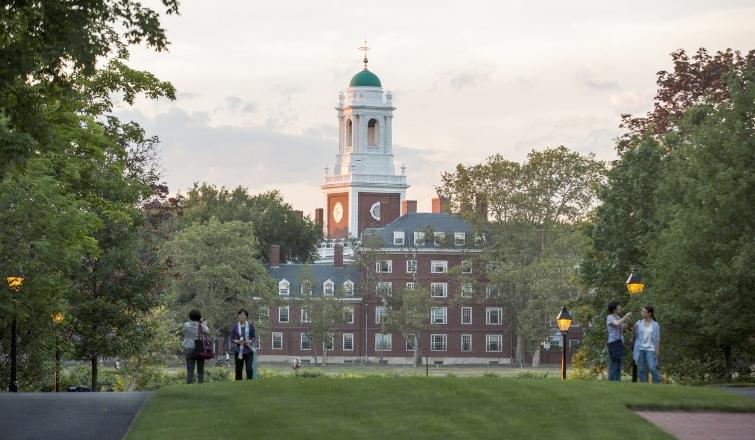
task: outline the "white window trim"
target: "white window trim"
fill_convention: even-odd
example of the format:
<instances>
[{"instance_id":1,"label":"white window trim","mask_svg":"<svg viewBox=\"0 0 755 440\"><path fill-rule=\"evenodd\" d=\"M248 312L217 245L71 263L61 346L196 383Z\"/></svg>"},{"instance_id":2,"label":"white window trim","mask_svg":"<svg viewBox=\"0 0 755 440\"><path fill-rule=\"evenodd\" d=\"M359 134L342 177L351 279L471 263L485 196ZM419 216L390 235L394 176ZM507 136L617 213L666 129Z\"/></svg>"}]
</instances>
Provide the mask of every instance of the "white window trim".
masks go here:
<instances>
[{"instance_id":1,"label":"white window trim","mask_svg":"<svg viewBox=\"0 0 755 440\"><path fill-rule=\"evenodd\" d=\"M393 286L391 281L380 281L376 283L375 291L377 295L380 291L382 294L381 289L385 289L386 291L385 295L390 296L392 295Z\"/></svg>"},{"instance_id":2,"label":"white window trim","mask_svg":"<svg viewBox=\"0 0 755 440\"><path fill-rule=\"evenodd\" d=\"M392 333L383 334L379 333L375 333L375 352L389 352L393 351L392 342ZM390 345L388 349L384 349L385 344L385 340L390 340ZM378 336L380 336L380 347L378 347Z\"/></svg>"},{"instance_id":3,"label":"white window trim","mask_svg":"<svg viewBox=\"0 0 755 440\"><path fill-rule=\"evenodd\" d=\"M435 247L439 247L444 243L441 243L445 240L446 236L446 232L434 232L433 236L434 244Z\"/></svg>"},{"instance_id":4,"label":"white window trim","mask_svg":"<svg viewBox=\"0 0 755 440\"><path fill-rule=\"evenodd\" d=\"M461 309L460 321L462 325L472 325L473 321L473 308L469 306L462 306ZM464 311L468 309L469 311L469 322L464 322Z\"/></svg>"},{"instance_id":5,"label":"white window trim","mask_svg":"<svg viewBox=\"0 0 755 440\"><path fill-rule=\"evenodd\" d=\"M405 337L405 351L409 351L412 352L416 350L413 348L409 348L409 340L412 339L414 340L414 345L416 348L416 335L409 335Z\"/></svg>"},{"instance_id":6,"label":"white window trim","mask_svg":"<svg viewBox=\"0 0 755 440\"><path fill-rule=\"evenodd\" d=\"M348 280L343 283L344 295L347 296L353 296L354 294L354 283L350 280ZM345 288L349 285L350 289Z\"/></svg>"},{"instance_id":7,"label":"white window trim","mask_svg":"<svg viewBox=\"0 0 755 440\"><path fill-rule=\"evenodd\" d=\"M392 273L392 260L380 260L376 262L376 273ZM387 270L383 271L382 269L383 263L387 263Z\"/></svg>"},{"instance_id":8,"label":"white window trim","mask_svg":"<svg viewBox=\"0 0 755 440\"><path fill-rule=\"evenodd\" d=\"M323 284L323 295L328 296L334 296L335 292L335 285L333 281L329 279L327 279ZM330 293L328 293L328 286L330 289Z\"/></svg>"},{"instance_id":9,"label":"white window trim","mask_svg":"<svg viewBox=\"0 0 755 440\"><path fill-rule=\"evenodd\" d=\"M278 292L280 296L289 296L290 294L290 283L285 279L283 279L279 281L278 286ZM285 288L285 293L282 292L282 288Z\"/></svg>"},{"instance_id":10,"label":"white window trim","mask_svg":"<svg viewBox=\"0 0 755 440\"><path fill-rule=\"evenodd\" d=\"M503 342L502 334L486 334L485 344L485 348L486 352L502 352L502 340ZM490 350L489 347L489 341L491 337L497 337L498 341L498 350Z\"/></svg>"},{"instance_id":11,"label":"white window trim","mask_svg":"<svg viewBox=\"0 0 755 440\"><path fill-rule=\"evenodd\" d=\"M290 320L290 311L289 306L279 306L278 309L278 322L281 323L288 323ZM285 321L281 320L281 313L284 308L286 311L286 315L287 319Z\"/></svg>"},{"instance_id":12,"label":"white window trim","mask_svg":"<svg viewBox=\"0 0 755 440\"><path fill-rule=\"evenodd\" d=\"M448 261L446 260L432 260L431 263L431 273L434 274L441 274L448 273ZM439 272L435 271L436 264L442 268L442 271Z\"/></svg>"},{"instance_id":13,"label":"white window trim","mask_svg":"<svg viewBox=\"0 0 755 440\"><path fill-rule=\"evenodd\" d=\"M470 260L462 260L461 265L461 273L466 274L472 274L473 272L472 261ZM468 267L468 270L466 270L465 265L469 266Z\"/></svg>"},{"instance_id":14,"label":"white window trim","mask_svg":"<svg viewBox=\"0 0 755 440\"><path fill-rule=\"evenodd\" d=\"M342 336L342 350L345 351L354 351L354 334L352 333L344 333ZM346 348L346 344L345 344L347 335L351 338L351 348Z\"/></svg>"},{"instance_id":15,"label":"white window trim","mask_svg":"<svg viewBox=\"0 0 755 440\"><path fill-rule=\"evenodd\" d=\"M465 246L466 244L466 234L463 232L454 232L454 246L458 247ZM461 241L461 244L457 243L457 239Z\"/></svg>"},{"instance_id":16,"label":"white window trim","mask_svg":"<svg viewBox=\"0 0 755 440\"><path fill-rule=\"evenodd\" d=\"M283 350L283 332L272 332L271 337L271 349L274 350ZM280 340L280 347L276 348L275 345L275 339L276 335L279 336Z\"/></svg>"},{"instance_id":17,"label":"white window trim","mask_svg":"<svg viewBox=\"0 0 755 440\"><path fill-rule=\"evenodd\" d=\"M313 342L311 336L306 333L300 333L300 350L310 351L312 350ZM309 336L309 340L310 348L303 348L303 343L305 336Z\"/></svg>"},{"instance_id":18,"label":"white window trim","mask_svg":"<svg viewBox=\"0 0 755 440\"><path fill-rule=\"evenodd\" d=\"M396 245L401 245L401 246L405 245L405 235L403 231L394 231L393 236L393 244Z\"/></svg>"},{"instance_id":19,"label":"white window trim","mask_svg":"<svg viewBox=\"0 0 755 440\"><path fill-rule=\"evenodd\" d=\"M415 290L416 288L416 282L406 282L405 287L406 289L411 290Z\"/></svg>"},{"instance_id":20,"label":"white window trim","mask_svg":"<svg viewBox=\"0 0 755 440\"><path fill-rule=\"evenodd\" d=\"M345 313L348 314L350 313L350 320L345 320L345 323L348 324L353 324L355 315L354 307L346 307L345 309Z\"/></svg>"},{"instance_id":21,"label":"white window trim","mask_svg":"<svg viewBox=\"0 0 755 440\"><path fill-rule=\"evenodd\" d=\"M383 306L376 306L375 309L375 321L376 325L381 323L381 317L385 316L387 311L387 307ZM380 310L383 310L383 313L379 313Z\"/></svg>"},{"instance_id":22,"label":"white window trim","mask_svg":"<svg viewBox=\"0 0 755 440\"><path fill-rule=\"evenodd\" d=\"M486 307L486 325L502 325L503 323L502 307ZM490 319L492 310L493 311L497 311L500 322L497 322L493 323Z\"/></svg>"},{"instance_id":23,"label":"white window trim","mask_svg":"<svg viewBox=\"0 0 755 440\"><path fill-rule=\"evenodd\" d=\"M448 351L448 335L446 334L431 334L430 343L430 345L431 351L438 352L443 352ZM437 350L434 347L434 340L435 336L440 336L444 337L445 341L445 349Z\"/></svg>"},{"instance_id":24,"label":"white window trim","mask_svg":"<svg viewBox=\"0 0 755 440\"><path fill-rule=\"evenodd\" d=\"M474 288L472 283L462 283L460 287L460 293L461 297L472 297L474 294ZM469 288L468 292L465 292L465 286L469 286Z\"/></svg>"},{"instance_id":25,"label":"white window trim","mask_svg":"<svg viewBox=\"0 0 755 440\"><path fill-rule=\"evenodd\" d=\"M435 325L443 325L447 324L448 318L448 308L446 307L432 307L431 310L431 323ZM438 309L442 311L442 322L435 322L435 313Z\"/></svg>"},{"instance_id":26,"label":"white window trim","mask_svg":"<svg viewBox=\"0 0 755 440\"><path fill-rule=\"evenodd\" d=\"M326 335L325 339L323 342L323 346L326 351L334 351L335 349L335 335L331 333L331 334ZM330 341L330 347L329 349L326 342Z\"/></svg>"},{"instance_id":27,"label":"white window trim","mask_svg":"<svg viewBox=\"0 0 755 440\"><path fill-rule=\"evenodd\" d=\"M420 245L424 245L426 240L425 233L423 232L414 232L413 236L414 238L414 245L416 246Z\"/></svg>"},{"instance_id":28,"label":"white window trim","mask_svg":"<svg viewBox=\"0 0 755 440\"><path fill-rule=\"evenodd\" d=\"M311 323L311 317L309 311L309 307L307 306L302 306L300 312L300 322L303 323ZM305 318L305 311L306 313L306 321Z\"/></svg>"},{"instance_id":29,"label":"white window trim","mask_svg":"<svg viewBox=\"0 0 755 440\"><path fill-rule=\"evenodd\" d=\"M460 339L460 351L463 353L468 353L473 351L473 335L471 334L461 334ZM464 350L464 339L465 335L469 337L469 350Z\"/></svg>"},{"instance_id":30,"label":"white window trim","mask_svg":"<svg viewBox=\"0 0 755 440\"><path fill-rule=\"evenodd\" d=\"M300 290L300 294L303 296L311 296L313 292L313 283L310 281L305 280L301 282ZM305 294L305 286L308 285L309 287L309 292Z\"/></svg>"},{"instance_id":31,"label":"white window trim","mask_svg":"<svg viewBox=\"0 0 755 440\"><path fill-rule=\"evenodd\" d=\"M407 259L406 262L406 273L416 273L417 271L418 264L416 259ZM410 270L410 262L414 262L414 271Z\"/></svg>"},{"instance_id":32,"label":"white window trim","mask_svg":"<svg viewBox=\"0 0 755 440\"><path fill-rule=\"evenodd\" d=\"M444 282L439 282L435 283L431 283L431 297L436 298L444 298L448 297L448 283ZM443 295L435 295L435 291L434 286L436 286L437 285L443 285L444 287L443 291Z\"/></svg>"}]
</instances>

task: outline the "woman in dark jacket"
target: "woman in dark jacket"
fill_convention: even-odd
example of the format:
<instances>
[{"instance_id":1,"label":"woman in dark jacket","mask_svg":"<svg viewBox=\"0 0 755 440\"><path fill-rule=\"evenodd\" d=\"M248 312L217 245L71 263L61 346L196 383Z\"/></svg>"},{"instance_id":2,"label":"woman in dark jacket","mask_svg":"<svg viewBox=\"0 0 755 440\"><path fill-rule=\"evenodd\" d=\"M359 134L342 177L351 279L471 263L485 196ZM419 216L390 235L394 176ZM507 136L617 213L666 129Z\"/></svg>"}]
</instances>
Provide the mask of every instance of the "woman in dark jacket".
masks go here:
<instances>
[{"instance_id":1,"label":"woman in dark jacket","mask_svg":"<svg viewBox=\"0 0 755 440\"><path fill-rule=\"evenodd\" d=\"M184 339L183 344L186 362L187 372L187 384L192 384L194 380L194 367L195 363L198 376L198 383L204 383L204 359L196 359L194 356L195 344L195 340L199 339L199 332L200 324L205 337L209 337L209 329L207 325L207 320L201 318L201 313L195 309L189 313L189 321L185 322L183 328Z\"/></svg>"}]
</instances>

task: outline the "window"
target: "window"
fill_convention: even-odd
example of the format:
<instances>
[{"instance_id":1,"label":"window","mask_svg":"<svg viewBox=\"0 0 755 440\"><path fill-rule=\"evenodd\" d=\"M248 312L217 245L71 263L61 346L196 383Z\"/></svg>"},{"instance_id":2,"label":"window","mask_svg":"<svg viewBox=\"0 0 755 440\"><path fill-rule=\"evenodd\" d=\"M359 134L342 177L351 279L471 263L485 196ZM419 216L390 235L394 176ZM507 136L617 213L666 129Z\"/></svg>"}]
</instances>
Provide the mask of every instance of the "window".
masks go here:
<instances>
[{"instance_id":1,"label":"window","mask_svg":"<svg viewBox=\"0 0 755 440\"><path fill-rule=\"evenodd\" d=\"M328 351L333 351L334 349L334 339L335 339L333 334L326 334L324 338L323 345L325 350Z\"/></svg>"},{"instance_id":2,"label":"window","mask_svg":"<svg viewBox=\"0 0 755 440\"><path fill-rule=\"evenodd\" d=\"M405 344L405 350L408 351L414 351L416 347L416 335L412 334L406 337Z\"/></svg>"},{"instance_id":3,"label":"window","mask_svg":"<svg viewBox=\"0 0 755 440\"><path fill-rule=\"evenodd\" d=\"M303 350L311 350L312 348L312 338L310 334L302 333L300 335L300 349Z\"/></svg>"},{"instance_id":4,"label":"window","mask_svg":"<svg viewBox=\"0 0 755 440\"><path fill-rule=\"evenodd\" d=\"M310 317L309 308L308 306L302 306L301 311L301 323L310 323L311 321Z\"/></svg>"},{"instance_id":5,"label":"window","mask_svg":"<svg viewBox=\"0 0 755 440\"><path fill-rule=\"evenodd\" d=\"M343 287L344 295L347 296L353 296L354 290L354 284L352 281L348 280L343 283Z\"/></svg>"},{"instance_id":6,"label":"window","mask_svg":"<svg viewBox=\"0 0 755 440\"><path fill-rule=\"evenodd\" d=\"M490 284L486 286L486 296L489 297L499 297L500 293L498 287Z\"/></svg>"},{"instance_id":7,"label":"window","mask_svg":"<svg viewBox=\"0 0 755 440\"><path fill-rule=\"evenodd\" d=\"M347 148L352 146L353 132L353 124L351 120L349 118L346 123L347 128L346 137L346 144Z\"/></svg>"},{"instance_id":8,"label":"window","mask_svg":"<svg viewBox=\"0 0 755 440\"><path fill-rule=\"evenodd\" d=\"M327 296L333 296L334 294L334 282L329 279L323 283L323 294Z\"/></svg>"},{"instance_id":9,"label":"window","mask_svg":"<svg viewBox=\"0 0 755 440\"><path fill-rule=\"evenodd\" d=\"M471 297L473 294L473 287L472 283L462 283L461 286L461 296L464 297Z\"/></svg>"},{"instance_id":10,"label":"window","mask_svg":"<svg viewBox=\"0 0 755 440\"><path fill-rule=\"evenodd\" d=\"M491 335L489 333L486 337L486 352L502 352L502 334L495 334Z\"/></svg>"},{"instance_id":11,"label":"window","mask_svg":"<svg viewBox=\"0 0 755 440\"><path fill-rule=\"evenodd\" d=\"M390 296L392 293L392 282L377 282L376 285L376 294Z\"/></svg>"},{"instance_id":12,"label":"window","mask_svg":"<svg viewBox=\"0 0 755 440\"><path fill-rule=\"evenodd\" d=\"M486 307L486 324L491 325L497 325L502 324L502 307Z\"/></svg>"},{"instance_id":13,"label":"window","mask_svg":"<svg viewBox=\"0 0 755 440\"><path fill-rule=\"evenodd\" d=\"M280 306L278 310L279 312L279 320L278 318L279 323L285 323L289 322L289 307L287 306Z\"/></svg>"},{"instance_id":14,"label":"window","mask_svg":"<svg viewBox=\"0 0 755 440\"><path fill-rule=\"evenodd\" d=\"M448 271L448 262L444 260L434 260L432 261L431 262L431 273L447 273Z\"/></svg>"},{"instance_id":15,"label":"window","mask_svg":"<svg viewBox=\"0 0 755 440\"><path fill-rule=\"evenodd\" d=\"M376 272L381 273L392 273L392 260L381 260L376 262Z\"/></svg>"},{"instance_id":16,"label":"window","mask_svg":"<svg viewBox=\"0 0 755 440\"><path fill-rule=\"evenodd\" d=\"M405 243L405 239L404 232L400 231L397 231L393 233L393 244L396 245L404 245Z\"/></svg>"},{"instance_id":17,"label":"window","mask_svg":"<svg viewBox=\"0 0 755 440\"><path fill-rule=\"evenodd\" d=\"M375 119L370 119L368 122L368 146L379 146L379 122Z\"/></svg>"},{"instance_id":18,"label":"window","mask_svg":"<svg viewBox=\"0 0 755 440\"><path fill-rule=\"evenodd\" d=\"M301 284L301 295L306 296L311 296L312 294L312 282L307 280L303 280Z\"/></svg>"},{"instance_id":19,"label":"window","mask_svg":"<svg viewBox=\"0 0 755 440\"><path fill-rule=\"evenodd\" d=\"M343 336L342 346L344 351L353 351L354 347L354 337L353 333L344 333Z\"/></svg>"},{"instance_id":20,"label":"window","mask_svg":"<svg viewBox=\"0 0 755 440\"><path fill-rule=\"evenodd\" d=\"M272 349L277 350L282 350L283 348L283 333L281 332L273 332L272 335Z\"/></svg>"},{"instance_id":21,"label":"window","mask_svg":"<svg viewBox=\"0 0 755 440\"><path fill-rule=\"evenodd\" d=\"M289 291L290 283L286 280L284 279L279 282L279 295L281 295L285 296L289 295Z\"/></svg>"},{"instance_id":22,"label":"window","mask_svg":"<svg viewBox=\"0 0 755 440\"><path fill-rule=\"evenodd\" d=\"M424 245L425 243L425 233L423 232L414 232L414 245L417 246Z\"/></svg>"},{"instance_id":23,"label":"window","mask_svg":"<svg viewBox=\"0 0 755 440\"><path fill-rule=\"evenodd\" d=\"M443 298L447 297L448 284L446 283L431 283L431 296L434 297L443 297Z\"/></svg>"},{"instance_id":24,"label":"window","mask_svg":"<svg viewBox=\"0 0 755 440\"><path fill-rule=\"evenodd\" d=\"M479 247L483 246L486 242L486 238L487 238L485 233L480 233L475 235L475 245Z\"/></svg>"},{"instance_id":25,"label":"window","mask_svg":"<svg viewBox=\"0 0 755 440\"><path fill-rule=\"evenodd\" d=\"M461 351L464 352L471 352L472 350L472 335L470 334L462 334L461 337Z\"/></svg>"},{"instance_id":26,"label":"window","mask_svg":"<svg viewBox=\"0 0 755 440\"><path fill-rule=\"evenodd\" d=\"M447 307L433 307L431 310L431 324L447 324Z\"/></svg>"},{"instance_id":27,"label":"window","mask_svg":"<svg viewBox=\"0 0 755 440\"><path fill-rule=\"evenodd\" d=\"M415 290L416 288L416 283L414 282L407 282L406 285L406 289L409 290Z\"/></svg>"},{"instance_id":28,"label":"window","mask_svg":"<svg viewBox=\"0 0 755 440\"><path fill-rule=\"evenodd\" d=\"M470 260L463 260L461 265L461 269L462 273L467 274L471 274L472 272L472 261Z\"/></svg>"},{"instance_id":29,"label":"window","mask_svg":"<svg viewBox=\"0 0 755 440\"><path fill-rule=\"evenodd\" d=\"M346 307L344 310L344 319L345 323L349 324L353 324L354 322L354 308L352 307Z\"/></svg>"},{"instance_id":30,"label":"window","mask_svg":"<svg viewBox=\"0 0 755 440\"><path fill-rule=\"evenodd\" d=\"M431 334L431 351L447 351L447 334Z\"/></svg>"},{"instance_id":31,"label":"window","mask_svg":"<svg viewBox=\"0 0 755 440\"><path fill-rule=\"evenodd\" d=\"M454 235L454 245L458 247L463 246L465 246L466 242L466 234L463 232L455 232Z\"/></svg>"},{"instance_id":32,"label":"window","mask_svg":"<svg viewBox=\"0 0 755 440\"><path fill-rule=\"evenodd\" d=\"M570 349L579 347L581 342L580 339L569 339L568 341Z\"/></svg>"},{"instance_id":33,"label":"window","mask_svg":"<svg viewBox=\"0 0 755 440\"><path fill-rule=\"evenodd\" d=\"M261 306L258 310L258 322L263 322L270 318L270 309L266 306Z\"/></svg>"},{"instance_id":34,"label":"window","mask_svg":"<svg viewBox=\"0 0 755 440\"><path fill-rule=\"evenodd\" d=\"M407 260L406 263L406 273L416 273L417 271L417 260Z\"/></svg>"},{"instance_id":35,"label":"window","mask_svg":"<svg viewBox=\"0 0 755 440\"><path fill-rule=\"evenodd\" d=\"M377 306L375 310L375 322L379 324L383 322L385 318L386 312L386 307L384 306Z\"/></svg>"},{"instance_id":36,"label":"window","mask_svg":"<svg viewBox=\"0 0 755 440\"><path fill-rule=\"evenodd\" d=\"M392 334L375 334L375 351L392 351Z\"/></svg>"},{"instance_id":37,"label":"window","mask_svg":"<svg viewBox=\"0 0 755 440\"><path fill-rule=\"evenodd\" d=\"M472 324L472 307L462 307L461 310L461 324Z\"/></svg>"},{"instance_id":38,"label":"window","mask_svg":"<svg viewBox=\"0 0 755 440\"><path fill-rule=\"evenodd\" d=\"M445 240L445 232L435 232L434 235L434 246L438 247L442 245Z\"/></svg>"}]
</instances>

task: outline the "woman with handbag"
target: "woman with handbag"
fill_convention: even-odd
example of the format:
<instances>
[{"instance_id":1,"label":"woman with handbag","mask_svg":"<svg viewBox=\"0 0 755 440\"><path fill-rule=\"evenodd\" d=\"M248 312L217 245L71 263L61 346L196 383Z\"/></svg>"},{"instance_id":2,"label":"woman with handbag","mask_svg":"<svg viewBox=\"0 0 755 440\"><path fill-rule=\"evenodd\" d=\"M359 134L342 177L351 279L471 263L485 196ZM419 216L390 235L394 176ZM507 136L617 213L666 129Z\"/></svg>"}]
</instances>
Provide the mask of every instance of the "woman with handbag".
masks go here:
<instances>
[{"instance_id":1,"label":"woman with handbag","mask_svg":"<svg viewBox=\"0 0 755 440\"><path fill-rule=\"evenodd\" d=\"M196 341L204 341L209 332L206 319L201 319L201 313L195 309L189 313L189 321L185 322L183 328L184 337L183 344L186 362L187 374L187 384L192 384L194 380L194 366L196 363L196 367L199 383L204 383L204 362L206 358L203 356L197 356L195 352L197 347Z\"/></svg>"}]
</instances>

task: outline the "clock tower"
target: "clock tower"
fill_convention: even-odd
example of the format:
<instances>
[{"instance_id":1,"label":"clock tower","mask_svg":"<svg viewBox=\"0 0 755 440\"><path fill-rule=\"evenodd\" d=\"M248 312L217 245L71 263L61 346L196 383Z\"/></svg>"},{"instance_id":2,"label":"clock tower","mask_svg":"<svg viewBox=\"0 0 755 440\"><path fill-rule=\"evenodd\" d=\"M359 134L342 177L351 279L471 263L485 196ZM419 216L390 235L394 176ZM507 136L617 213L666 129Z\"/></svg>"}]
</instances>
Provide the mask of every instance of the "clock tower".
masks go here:
<instances>
[{"instance_id":1,"label":"clock tower","mask_svg":"<svg viewBox=\"0 0 755 440\"><path fill-rule=\"evenodd\" d=\"M379 227L391 222L401 215L400 209L408 187L406 183L405 166L401 166L401 174L396 174L393 158L392 143L392 122L393 114L392 95L390 91L383 91L380 79L367 68L366 45L360 49L365 51L364 68L351 79L346 95L340 92L336 109L339 129L338 151L332 175L326 167L325 184L321 187L325 194L327 239L342 239L350 236L357 238L365 228Z\"/></svg>"}]
</instances>

